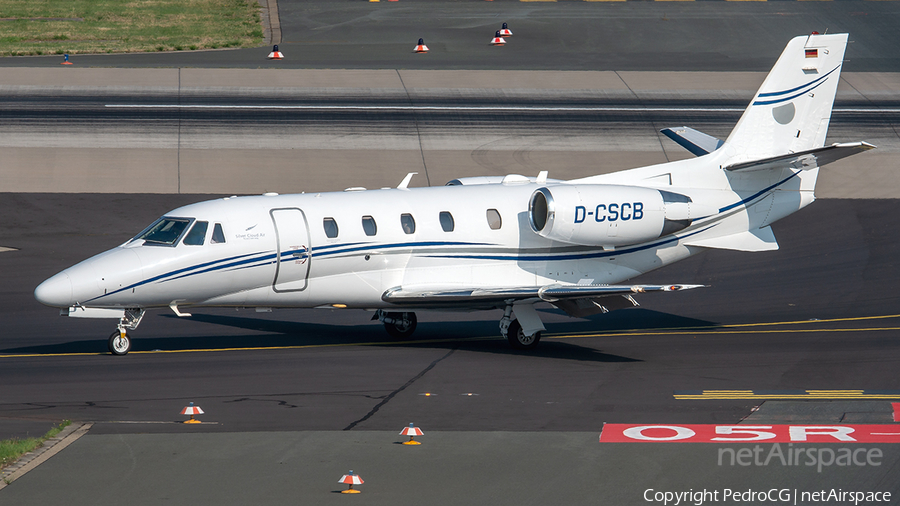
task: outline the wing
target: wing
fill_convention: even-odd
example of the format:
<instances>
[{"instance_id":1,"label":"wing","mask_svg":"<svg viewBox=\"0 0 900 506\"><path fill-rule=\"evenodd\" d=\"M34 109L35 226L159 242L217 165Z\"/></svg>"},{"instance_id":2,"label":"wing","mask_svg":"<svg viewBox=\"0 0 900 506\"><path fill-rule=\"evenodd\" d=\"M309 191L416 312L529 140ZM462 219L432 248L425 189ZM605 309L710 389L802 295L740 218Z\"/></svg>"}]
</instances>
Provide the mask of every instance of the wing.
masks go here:
<instances>
[{"instance_id":1,"label":"wing","mask_svg":"<svg viewBox=\"0 0 900 506\"><path fill-rule=\"evenodd\" d=\"M538 302L543 301L553 303L565 309L565 301L621 296L629 298L632 294L652 292L673 292L707 286L705 285L674 284L668 285L554 285L519 287L476 288L466 287L406 287L400 286L387 290L382 296L382 300L392 304L422 308L486 308L503 307L514 302Z\"/></svg>"}]
</instances>

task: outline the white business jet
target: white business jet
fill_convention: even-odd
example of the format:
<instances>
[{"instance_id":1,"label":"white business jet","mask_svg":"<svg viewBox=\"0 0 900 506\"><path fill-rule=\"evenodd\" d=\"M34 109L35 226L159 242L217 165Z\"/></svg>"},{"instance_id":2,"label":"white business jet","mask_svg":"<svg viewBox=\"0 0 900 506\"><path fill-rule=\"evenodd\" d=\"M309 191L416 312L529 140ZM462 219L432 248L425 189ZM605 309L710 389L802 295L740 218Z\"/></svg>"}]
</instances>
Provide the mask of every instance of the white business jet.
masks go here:
<instances>
[{"instance_id":1,"label":"white business jet","mask_svg":"<svg viewBox=\"0 0 900 506\"><path fill-rule=\"evenodd\" d=\"M812 203L819 166L874 147L864 142L824 145L848 34L813 35L792 39L725 142L687 127L664 129L663 133L695 154L695 158L569 181L549 180L547 175L463 178L442 187L408 188L410 173L396 189L234 197L188 205L171 211L125 243L56 274L35 288L35 298L71 317L118 318L118 326L108 340L111 353L124 356L132 346L128 332L136 329L147 309L168 308L181 317L187 307L306 308L354 308L372 310L393 337L411 336L416 327L416 309L504 309L500 330L514 348L534 349L544 328L534 304L545 301L576 317L637 305L632 295L645 292L674 292L702 285L629 285L622 282L710 248L752 251L778 249L770 224Z\"/></svg>"}]
</instances>

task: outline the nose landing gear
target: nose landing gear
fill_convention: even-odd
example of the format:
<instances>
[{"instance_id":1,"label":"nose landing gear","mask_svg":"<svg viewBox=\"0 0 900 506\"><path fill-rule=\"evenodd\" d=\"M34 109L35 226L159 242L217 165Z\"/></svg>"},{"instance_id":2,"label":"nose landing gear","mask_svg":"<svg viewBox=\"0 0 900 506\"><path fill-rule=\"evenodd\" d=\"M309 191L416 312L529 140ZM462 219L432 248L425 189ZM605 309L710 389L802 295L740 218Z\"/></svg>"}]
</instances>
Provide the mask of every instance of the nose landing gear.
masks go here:
<instances>
[{"instance_id":1,"label":"nose landing gear","mask_svg":"<svg viewBox=\"0 0 900 506\"><path fill-rule=\"evenodd\" d=\"M117 329L110 335L108 343L109 351L114 355L125 355L131 350L131 338L124 329L122 330Z\"/></svg>"},{"instance_id":2,"label":"nose landing gear","mask_svg":"<svg viewBox=\"0 0 900 506\"><path fill-rule=\"evenodd\" d=\"M111 354L120 356L125 355L131 350L132 343L131 338L126 331L131 330L136 330L142 319L145 311L139 308L134 309L126 309L124 314L120 319L116 330L110 336L108 342L108 347Z\"/></svg>"}]
</instances>

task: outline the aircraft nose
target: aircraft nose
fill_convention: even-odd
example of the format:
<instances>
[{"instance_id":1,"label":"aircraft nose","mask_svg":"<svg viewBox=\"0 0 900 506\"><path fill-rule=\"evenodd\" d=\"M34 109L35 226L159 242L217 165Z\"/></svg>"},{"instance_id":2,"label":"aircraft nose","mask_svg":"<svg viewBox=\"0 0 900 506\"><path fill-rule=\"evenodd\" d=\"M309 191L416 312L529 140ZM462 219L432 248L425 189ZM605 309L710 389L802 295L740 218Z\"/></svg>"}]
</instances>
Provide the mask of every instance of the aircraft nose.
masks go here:
<instances>
[{"instance_id":1,"label":"aircraft nose","mask_svg":"<svg viewBox=\"0 0 900 506\"><path fill-rule=\"evenodd\" d=\"M68 275L63 271L46 280L36 287L34 294L36 300L45 305L53 307L67 307L72 304L73 290L73 285Z\"/></svg>"}]
</instances>

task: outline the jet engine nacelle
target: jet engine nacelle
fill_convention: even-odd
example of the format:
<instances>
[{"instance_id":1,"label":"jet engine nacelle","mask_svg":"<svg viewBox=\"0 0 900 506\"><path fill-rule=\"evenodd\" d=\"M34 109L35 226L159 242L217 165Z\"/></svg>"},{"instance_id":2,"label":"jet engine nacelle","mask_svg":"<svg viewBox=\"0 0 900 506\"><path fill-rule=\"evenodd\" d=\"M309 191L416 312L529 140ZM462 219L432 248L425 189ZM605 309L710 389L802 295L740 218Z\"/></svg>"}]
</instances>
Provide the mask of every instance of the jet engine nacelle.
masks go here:
<instances>
[{"instance_id":1,"label":"jet engine nacelle","mask_svg":"<svg viewBox=\"0 0 900 506\"><path fill-rule=\"evenodd\" d=\"M555 241L590 246L623 246L643 243L682 230L691 224L691 197L666 191L632 186L610 185L560 185L540 188L532 194L529 204L529 218L532 229L541 236Z\"/></svg>"}]
</instances>

